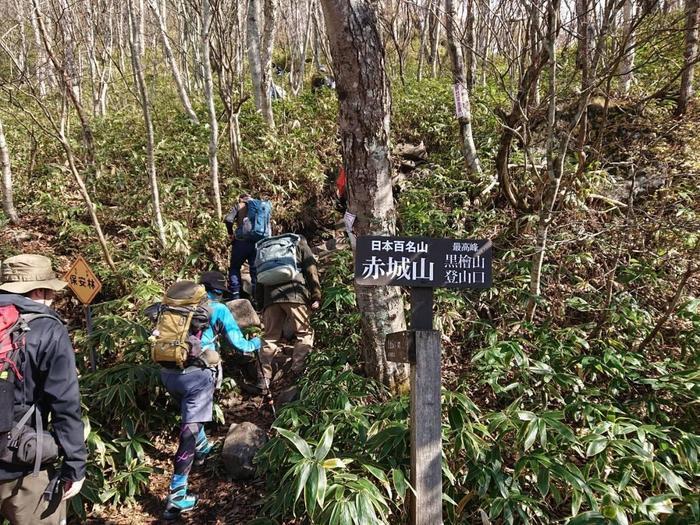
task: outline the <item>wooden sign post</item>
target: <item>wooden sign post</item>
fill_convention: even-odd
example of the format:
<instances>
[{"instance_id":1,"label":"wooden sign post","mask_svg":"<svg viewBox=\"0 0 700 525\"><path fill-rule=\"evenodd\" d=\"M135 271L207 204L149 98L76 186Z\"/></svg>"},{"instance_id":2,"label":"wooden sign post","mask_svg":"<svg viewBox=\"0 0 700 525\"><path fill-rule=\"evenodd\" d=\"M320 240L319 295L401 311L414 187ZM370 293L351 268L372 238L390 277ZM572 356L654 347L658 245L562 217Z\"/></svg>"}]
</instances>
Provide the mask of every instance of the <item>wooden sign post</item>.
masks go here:
<instances>
[{"instance_id":1,"label":"wooden sign post","mask_svg":"<svg viewBox=\"0 0 700 525\"><path fill-rule=\"evenodd\" d=\"M86 329L89 337L92 332L92 318L90 304L101 289L101 283L82 256L78 257L63 278L79 300L84 306L86 321ZM93 372L96 370L96 356L94 347L91 346L90 353L90 365Z\"/></svg>"},{"instance_id":2,"label":"wooden sign post","mask_svg":"<svg viewBox=\"0 0 700 525\"><path fill-rule=\"evenodd\" d=\"M433 289L437 287L489 288L492 281L491 240L469 240L368 236L357 238L355 265L355 281L361 285L386 286L409 286L411 295L411 311L410 330L387 335L386 344L387 360L411 363L411 406L410 427L411 449L411 482L416 494L411 501L411 525L442 525L441 414L441 356L439 331L433 330Z\"/></svg>"}]
</instances>

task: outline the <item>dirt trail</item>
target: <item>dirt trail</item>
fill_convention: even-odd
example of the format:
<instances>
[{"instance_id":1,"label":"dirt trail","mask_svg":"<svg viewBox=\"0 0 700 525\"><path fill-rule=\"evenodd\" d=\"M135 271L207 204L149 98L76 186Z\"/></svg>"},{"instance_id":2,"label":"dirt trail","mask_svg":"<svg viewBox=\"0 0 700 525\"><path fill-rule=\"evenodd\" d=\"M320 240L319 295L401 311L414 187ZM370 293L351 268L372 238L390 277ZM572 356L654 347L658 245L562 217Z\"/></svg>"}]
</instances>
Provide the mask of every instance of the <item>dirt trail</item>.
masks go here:
<instances>
[{"instance_id":1,"label":"dirt trail","mask_svg":"<svg viewBox=\"0 0 700 525\"><path fill-rule=\"evenodd\" d=\"M231 406L224 409L226 425L211 424L206 426L209 438L217 444L215 451L203 466L193 468L189 478L190 490L199 497L198 508L175 521L167 522L161 519L172 471L172 461L177 445L177 436L160 437L154 444L157 450L149 456L155 471L144 494L139 495L134 505L96 509L86 524L136 525L161 523L180 524L244 524L257 516L260 501L264 495L264 480L258 479L245 482L230 481L221 462L219 453L229 427L233 423L250 421L267 430L271 426L273 419L269 408L260 406L261 397L242 397L238 392L230 394Z\"/></svg>"}]
</instances>

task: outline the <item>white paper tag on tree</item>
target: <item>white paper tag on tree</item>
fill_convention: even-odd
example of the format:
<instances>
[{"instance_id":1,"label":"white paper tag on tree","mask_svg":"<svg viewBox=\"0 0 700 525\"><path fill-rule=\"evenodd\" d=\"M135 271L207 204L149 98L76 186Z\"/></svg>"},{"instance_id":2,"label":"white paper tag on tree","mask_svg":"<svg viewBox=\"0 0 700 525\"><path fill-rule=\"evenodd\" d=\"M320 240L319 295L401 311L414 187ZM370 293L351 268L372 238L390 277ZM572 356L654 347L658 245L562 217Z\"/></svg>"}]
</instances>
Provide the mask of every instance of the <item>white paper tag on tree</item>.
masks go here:
<instances>
[{"instance_id":1,"label":"white paper tag on tree","mask_svg":"<svg viewBox=\"0 0 700 525\"><path fill-rule=\"evenodd\" d=\"M348 211L346 211L343 217L347 233L350 234L352 233L352 230L356 217L357 216Z\"/></svg>"},{"instance_id":2,"label":"white paper tag on tree","mask_svg":"<svg viewBox=\"0 0 700 525\"><path fill-rule=\"evenodd\" d=\"M457 83L453 85L453 90L455 105L455 114L456 118L463 118L467 117L467 112L465 102L467 95L465 86L461 83Z\"/></svg>"}]
</instances>

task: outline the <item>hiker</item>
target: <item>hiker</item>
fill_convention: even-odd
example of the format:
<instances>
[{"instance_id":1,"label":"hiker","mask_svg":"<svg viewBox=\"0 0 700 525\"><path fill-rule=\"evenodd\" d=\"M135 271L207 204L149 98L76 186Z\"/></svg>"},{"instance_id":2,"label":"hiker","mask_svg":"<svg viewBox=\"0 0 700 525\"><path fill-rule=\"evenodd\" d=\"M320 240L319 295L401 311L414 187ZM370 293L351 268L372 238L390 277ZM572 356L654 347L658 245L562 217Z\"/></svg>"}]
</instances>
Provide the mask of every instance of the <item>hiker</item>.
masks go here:
<instances>
[{"instance_id":1,"label":"hiker","mask_svg":"<svg viewBox=\"0 0 700 525\"><path fill-rule=\"evenodd\" d=\"M337 177L335 181L335 192L339 210L343 213L343 222L351 247L354 251L356 244L356 236L353 227L356 217L349 209L348 200L347 175L346 170L342 164L339 168Z\"/></svg>"},{"instance_id":2,"label":"hiker","mask_svg":"<svg viewBox=\"0 0 700 525\"><path fill-rule=\"evenodd\" d=\"M310 326L310 312L320 308L321 291L316 261L304 237L293 234L287 234L269 238L259 242L256 263L258 274L257 301L264 306L262 314L264 327L263 346L260 352L260 359L263 376L257 387L268 396L272 377L272 363L279 346L285 324L289 322L293 330L294 345L291 372L294 377L302 373L306 356L311 351L313 343L313 332Z\"/></svg>"},{"instance_id":3,"label":"hiker","mask_svg":"<svg viewBox=\"0 0 700 525\"><path fill-rule=\"evenodd\" d=\"M335 183L335 192L337 201L341 211L345 211L347 207L347 180L346 171L343 165L341 165L338 170L338 172Z\"/></svg>"},{"instance_id":4,"label":"hiker","mask_svg":"<svg viewBox=\"0 0 700 525\"><path fill-rule=\"evenodd\" d=\"M161 378L166 389L180 403L181 417L179 443L174 462L174 470L163 516L166 520L176 519L179 515L195 508L198 498L188 491L188 476L193 463L202 464L212 448L204 429L204 424L212 421L214 391L221 379L221 368L217 342L218 335L224 334L233 345L243 351L252 352L260 347L260 339L246 341L226 306L219 302L226 287L226 278L218 272L207 272L201 276L199 286L191 281L180 281L171 286L166 292L163 302L149 307L146 314L157 321L153 336L153 359L161 365Z\"/></svg>"},{"instance_id":5,"label":"hiker","mask_svg":"<svg viewBox=\"0 0 700 525\"><path fill-rule=\"evenodd\" d=\"M233 300L240 298L241 288L241 269L244 263L248 262L251 279L252 289L251 297L255 297L256 275L255 263L256 251L255 245L257 241L270 236L271 230L270 220L272 209L270 201L254 199L249 195L241 195L236 206L223 218L232 244L230 261L228 289Z\"/></svg>"},{"instance_id":6,"label":"hiker","mask_svg":"<svg viewBox=\"0 0 700 525\"><path fill-rule=\"evenodd\" d=\"M8 258L0 263L0 386L0 496L0 518L8 519L12 525L66 524L66 501L79 493L85 480L87 455L81 411L80 395L74 352L66 327L56 312L50 308L56 293L68 284L57 278L47 256L24 254ZM62 456L61 467L54 468L54 461ZM45 431L50 415L51 433Z\"/></svg>"},{"instance_id":7,"label":"hiker","mask_svg":"<svg viewBox=\"0 0 700 525\"><path fill-rule=\"evenodd\" d=\"M248 341L244 336L235 317L223 301L230 295L227 289L226 277L220 272L210 271L200 275L199 281L206 289L209 301L209 306L212 311L209 328L204 331L202 337L202 350L210 349L219 352L220 340L224 337L235 353L227 356L236 365L243 366L252 365L253 360L258 361L256 352L260 351L261 341L257 336ZM258 381L261 376L258 365L256 370ZM253 314L252 307L248 306Z\"/></svg>"},{"instance_id":8,"label":"hiker","mask_svg":"<svg viewBox=\"0 0 700 525\"><path fill-rule=\"evenodd\" d=\"M250 356L261 349L261 340L258 336L248 340L244 337L235 318L223 300L228 294L226 287L226 278L222 273L215 271L203 273L200 277L200 284L204 285L209 299L209 305L212 310L212 314L209 328L203 332L202 345L203 349L209 348L218 352L221 338L225 336L227 342L234 350Z\"/></svg>"}]
</instances>

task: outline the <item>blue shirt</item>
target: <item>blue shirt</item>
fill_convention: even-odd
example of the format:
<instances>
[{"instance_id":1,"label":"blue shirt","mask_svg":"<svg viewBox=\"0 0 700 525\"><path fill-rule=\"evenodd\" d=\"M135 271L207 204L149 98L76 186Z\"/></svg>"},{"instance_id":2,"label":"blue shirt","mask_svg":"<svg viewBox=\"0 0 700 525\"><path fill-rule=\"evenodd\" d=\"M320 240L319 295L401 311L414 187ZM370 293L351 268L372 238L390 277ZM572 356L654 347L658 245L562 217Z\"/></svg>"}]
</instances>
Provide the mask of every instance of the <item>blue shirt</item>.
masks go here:
<instances>
[{"instance_id":1,"label":"blue shirt","mask_svg":"<svg viewBox=\"0 0 700 525\"><path fill-rule=\"evenodd\" d=\"M209 305L212 310L212 315L210 321L210 326L204 332L201 340L202 350L212 349L217 351L219 345L217 339L218 336L225 336L230 344L237 349L243 352L252 352L260 349L261 343L260 338L256 337L250 340L245 338L232 314L226 305L216 301L210 300Z\"/></svg>"}]
</instances>

